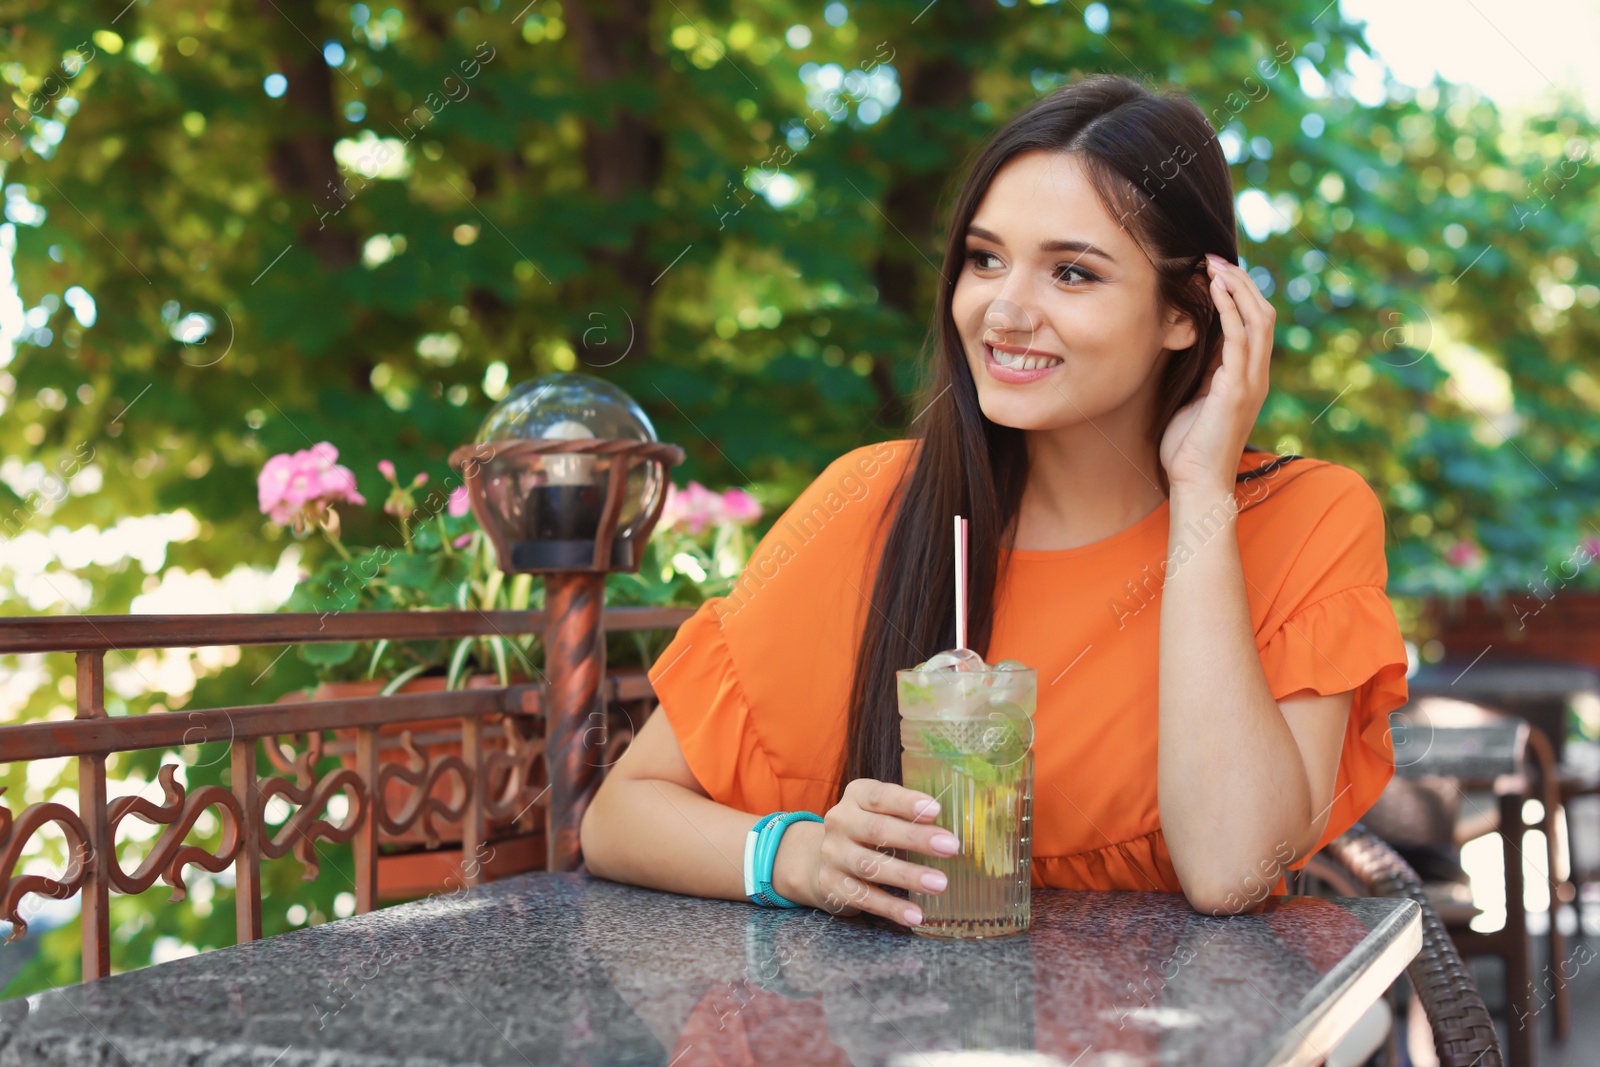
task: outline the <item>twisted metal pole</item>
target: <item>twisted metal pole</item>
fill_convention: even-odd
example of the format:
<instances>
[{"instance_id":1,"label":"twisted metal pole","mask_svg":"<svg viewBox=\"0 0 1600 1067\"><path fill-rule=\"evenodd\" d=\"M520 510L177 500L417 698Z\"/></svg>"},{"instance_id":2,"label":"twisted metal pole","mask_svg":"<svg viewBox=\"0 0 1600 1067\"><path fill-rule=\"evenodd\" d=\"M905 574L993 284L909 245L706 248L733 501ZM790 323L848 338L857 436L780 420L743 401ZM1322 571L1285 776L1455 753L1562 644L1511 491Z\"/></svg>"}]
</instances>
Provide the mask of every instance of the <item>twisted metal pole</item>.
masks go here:
<instances>
[{"instance_id":1,"label":"twisted metal pole","mask_svg":"<svg viewBox=\"0 0 1600 1067\"><path fill-rule=\"evenodd\" d=\"M550 793L547 809L547 870L568 871L575 870L581 857L579 830L585 808L599 777L606 727L602 690L605 667L603 621L605 573L567 572L546 575L545 630L546 670L545 757Z\"/></svg>"}]
</instances>

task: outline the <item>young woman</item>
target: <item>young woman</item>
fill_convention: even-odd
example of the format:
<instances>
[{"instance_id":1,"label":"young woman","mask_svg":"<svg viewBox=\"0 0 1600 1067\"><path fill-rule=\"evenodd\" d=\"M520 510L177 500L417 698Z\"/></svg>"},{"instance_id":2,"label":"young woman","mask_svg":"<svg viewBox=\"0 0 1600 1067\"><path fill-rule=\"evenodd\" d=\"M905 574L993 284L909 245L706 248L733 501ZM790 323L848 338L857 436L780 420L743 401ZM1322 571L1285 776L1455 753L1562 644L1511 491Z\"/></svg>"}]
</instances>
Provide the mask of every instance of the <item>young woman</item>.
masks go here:
<instances>
[{"instance_id":1,"label":"young woman","mask_svg":"<svg viewBox=\"0 0 1600 1067\"><path fill-rule=\"evenodd\" d=\"M1043 97L1005 125L975 159L956 203L941 273L932 371L908 439L859 448L834 461L767 533L732 594L708 601L686 622L649 672L660 704L594 797L581 829L587 868L601 877L700 896L744 899L744 843L759 815L800 809L824 816L786 829L773 862L773 889L793 903L917 924L916 908L892 889L942 890L943 876L905 854L952 854L959 843L930 823L934 799L901 786L894 673L955 645L951 516L970 517L969 645L991 662L1010 657L1037 669L1032 882L1036 886L1183 892L1197 911L1244 911L1368 809L1394 772L1386 713L1406 701L1406 651L1385 592L1384 515L1373 491L1348 467L1245 447L1268 388L1275 313L1238 260L1231 179L1214 132L1192 100L1113 76L1093 76Z\"/></svg>"}]
</instances>

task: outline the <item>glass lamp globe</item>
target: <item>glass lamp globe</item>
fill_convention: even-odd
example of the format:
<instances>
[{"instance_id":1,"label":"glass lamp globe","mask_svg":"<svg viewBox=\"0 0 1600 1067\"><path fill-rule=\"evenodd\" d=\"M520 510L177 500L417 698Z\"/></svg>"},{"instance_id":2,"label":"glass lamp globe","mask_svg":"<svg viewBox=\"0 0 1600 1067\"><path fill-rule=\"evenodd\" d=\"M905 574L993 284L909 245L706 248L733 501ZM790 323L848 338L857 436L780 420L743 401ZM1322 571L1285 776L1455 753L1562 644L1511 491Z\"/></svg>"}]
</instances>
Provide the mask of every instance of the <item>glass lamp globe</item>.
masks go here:
<instances>
[{"instance_id":1,"label":"glass lamp globe","mask_svg":"<svg viewBox=\"0 0 1600 1067\"><path fill-rule=\"evenodd\" d=\"M667 466L683 461L682 449L659 443L648 417L629 395L609 382L586 375L562 373L544 376L517 386L489 412L472 447L458 450L454 459L467 477L475 515L496 546L501 569L511 572L567 570L637 571L642 548L663 505Z\"/></svg>"}]
</instances>

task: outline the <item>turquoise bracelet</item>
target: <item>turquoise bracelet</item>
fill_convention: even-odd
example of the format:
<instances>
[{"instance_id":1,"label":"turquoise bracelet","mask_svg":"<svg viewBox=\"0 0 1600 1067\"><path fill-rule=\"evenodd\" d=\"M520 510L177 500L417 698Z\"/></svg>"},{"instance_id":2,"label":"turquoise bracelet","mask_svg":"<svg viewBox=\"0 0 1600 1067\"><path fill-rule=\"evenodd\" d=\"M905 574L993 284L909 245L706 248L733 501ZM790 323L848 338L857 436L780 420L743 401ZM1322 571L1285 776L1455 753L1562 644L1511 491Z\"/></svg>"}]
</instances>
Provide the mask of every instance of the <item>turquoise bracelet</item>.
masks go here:
<instances>
[{"instance_id":1,"label":"turquoise bracelet","mask_svg":"<svg viewBox=\"0 0 1600 1067\"><path fill-rule=\"evenodd\" d=\"M747 835L744 871L745 892L752 902L763 906L793 908L800 905L786 899L774 889L772 883L774 863L784 830L797 821L823 822L822 816L806 811L772 812L758 820Z\"/></svg>"}]
</instances>

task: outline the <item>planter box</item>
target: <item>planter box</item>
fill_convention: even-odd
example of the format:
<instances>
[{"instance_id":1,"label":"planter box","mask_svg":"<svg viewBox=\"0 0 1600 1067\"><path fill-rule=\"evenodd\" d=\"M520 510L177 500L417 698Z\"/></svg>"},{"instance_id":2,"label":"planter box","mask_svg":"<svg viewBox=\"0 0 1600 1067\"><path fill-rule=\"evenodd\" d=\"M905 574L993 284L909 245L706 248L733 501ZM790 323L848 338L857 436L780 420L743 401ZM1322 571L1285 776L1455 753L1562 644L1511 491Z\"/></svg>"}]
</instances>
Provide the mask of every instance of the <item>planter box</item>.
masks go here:
<instances>
[{"instance_id":1,"label":"planter box","mask_svg":"<svg viewBox=\"0 0 1600 1067\"><path fill-rule=\"evenodd\" d=\"M462 756L460 718L446 717L378 727L380 769L395 764L415 774L426 768L426 761ZM421 820L398 834L380 830L380 847L420 848L459 847L462 839L460 821L432 820L436 836L431 842ZM320 683L309 699L323 700L373 696L381 692L386 682L377 681ZM458 774L443 774L434 783L428 794L444 808L460 808L461 781ZM520 829L522 833L544 832L537 808L515 823L490 821L485 830L486 841ZM510 746L506 718L491 718L485 721L484 746L488 752L506 753ZM345 767L355 768L356 730L338 730L325 752L338 755ZM385 807L391 814L399 811L415 791L415 786L392 776L385 784ZM397 689L396 694L444 692L446 679L440 676L414 678ZM468 677L466 689L499 688L498 678L492 674ZM542 747L542 731L529 734L523 741ZM512 684L525 684L528 679L514 678ZM545 784L540 772L538 789ZM405 736L410 733L410 748Z\"/></svg>"},{"instance_id":2,"label":"planter box","mask_svg":"<svg viewBox=\"0 0 1600 1067\"><path fill-rule=\"evenodd\" d=\"M1600 592L1553 588L1541 589L1544 599L1529 592L1506 595L1494 603L1475 596L1454 601L1430 600L1425 613L1446 653L1440 663L1418 670L1410 685L1414 693L1432 693L1477 702L1522 716L1545 732L1559 760L1568 736L1600 737Z\"/></svg>"},{"instance_id":3,"label":"planter box","mask_svg":"<svg viewBox=\"0 0 1600 1067\"><path fill-rule=\"evenodd\" d=\"M462 887L467 871L475 871L484 881L545 867L547 853L544 806L532 802L545 790L542 720L507 716L486 718L483 738L486 759L501 764L490 775L496 792L504 795L510 763L519 760L527 767L527 776L503 818L486 818L483 853L474 858L463 855L461 820L447 820L441 812L461 807L461 776L454 770L437 775L427 792L436 812L429 827L421 817L398 833L379 827L378 892L383 900L407 899ZM391 817L414 804L420 776L436 761L462 758L461 720L455 716L379 726L379 773L384 775L384 805ZM282 702L340 699L378 695L386 681L324 682L309 693L288 694ZM356 730L336 730L321 750L338 757L345 768L356 769ZM446 679L440 676L414 678L396 690L397 694L443 692ZM631 714L620 704L611 705L612 721L623 728L639 726L651 708ZM496 675L477 675L466 680L468 689L500 688ZM622 679L644 675L642 669L612 671L610 677ZM270 753L268 757L281 772L293 772ZM524 684L529 680L515 677L512 684Z\"/></svg>"},{"instance_id":4,"label":"planter box","mask_svg":"<svg viewBox=\"0 0 1600 1067\"><path fill-rule=\"evenodd\" d=\"M1486 659L1521 660L1582 664L1600 670L1600 591L1552 588L1544 600L1530 592L1507 594L1494 604L1474 595L1456 601L1439 598L1429 600L1426 613L1445 649L1448 660L1470 660L1488 648Z\"/></svg>"}]
</instances>

